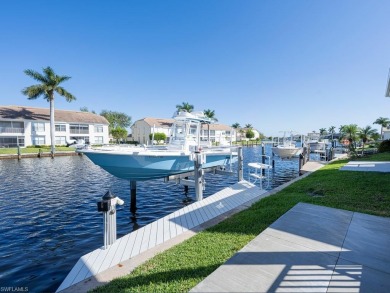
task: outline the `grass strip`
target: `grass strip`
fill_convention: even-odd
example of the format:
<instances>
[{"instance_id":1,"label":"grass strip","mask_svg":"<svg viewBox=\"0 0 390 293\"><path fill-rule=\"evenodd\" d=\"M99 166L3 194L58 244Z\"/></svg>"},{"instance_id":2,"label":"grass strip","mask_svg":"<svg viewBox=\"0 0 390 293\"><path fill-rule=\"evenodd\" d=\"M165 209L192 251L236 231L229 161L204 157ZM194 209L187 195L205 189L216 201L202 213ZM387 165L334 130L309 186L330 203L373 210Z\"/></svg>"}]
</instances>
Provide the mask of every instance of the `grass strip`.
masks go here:
<instances>
[{"instance_id":1,"label":"grass strip","mask_svg":"<svg viewBox=\"0 0 390 293\"><path fill-rule=\"evenodd\" d=\"M107 285L96 288L91 292L186 292L199 283L272 223L299 202L303 202L376 215L390 217L390 173L338 171L349 160L339 160L326 166L303 179L296 182L279 192L256 203L249 208L237 214L158 255L137 268L129 275L113 280ZM390 153L373 155L367 158L359 158L359 160L390 161Z\"/></svg>"}]
</instances>

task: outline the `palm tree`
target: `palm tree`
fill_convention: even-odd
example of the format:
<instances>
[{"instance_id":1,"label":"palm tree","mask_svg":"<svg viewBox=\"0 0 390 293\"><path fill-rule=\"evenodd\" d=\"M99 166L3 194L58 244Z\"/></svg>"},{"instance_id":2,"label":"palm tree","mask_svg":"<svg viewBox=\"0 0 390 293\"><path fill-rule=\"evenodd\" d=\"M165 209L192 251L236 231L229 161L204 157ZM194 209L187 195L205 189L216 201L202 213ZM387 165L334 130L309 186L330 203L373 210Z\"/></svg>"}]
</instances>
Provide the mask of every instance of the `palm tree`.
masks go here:
<instances>
[{"instance_id":1,"label":"palm tree","mask_svg":"<svg viewBox=\"0 0 390 293\"><path fill-rule=\"evenodd\" d=\"M205 116L206 117L214 121L218 121L216 117L215 116L215 111L213 110L207 109L203 111ZM206 124L208 125L208 140L210 143L210 123Z\"/></svg>"},{"instance_id":2,"label":"palm tree","mask_svg":"<svg viewBox=\"0 0 390 293\"><path fill-rule=\"evenodd\" d=\"M68 80L72 77L66 76L60 76L55 73L52 68L48 66L49 67L43 68L44 75L36 71L29 69L24 71L25 74L40 82L39 84L34 85L24 88L22 91L23 94L28 96L28 99L36 99L41 96L45 99L50 103L50 128L51 146L51 150L52 156L54 156L55 148L54 123L55 119L54 114L54 91L61 96L65 97L66 101L71 102L77 98L63 88L64 87L58 86L63 82Z\"/></svg>"},{"instance_id":3,"label":"palm tree","mask_svg":"<svg viewBox=\"0 0 390 293\"><path fill-rule=\"evenodd\" d=\"M232 126L231 127L235 129L236 139L236 143L237 141L238 128L239 129L241 127L239 123L235 122L237 123L232 124Z\"/></svg>"},{"instance_id":4,"label":"palm tree","mask_svg":"<svg viewBox=\"0 0 390 293\"><path fill-rule=\"evenodd\" d=\"M195 107L187 102L182 102L182 104L176 105L177 110L178 112L181 111L185 111L189 113L193 111L194 108Z\"/></svg>"},{"instance_id":5,"label":"palm tree","mask_svg":"<svg viewBox=\"0 0 390 293\"><path fill-rule=\"evenodd\" d=\"M389 126L390 124L390 120L388 118L380 117L374 122L372 123L375 124L381 125L381 139L383 139L383 128L385 128Z\"/></svg>"},{"instance_id":6,"label":"palm tree","mask_svg":"<svg viewBox=\"0 0 390 293\"><path fill-rule=\"evenodd\" d=\"M367 126L363 128L359 128L358 135L361 140L362 138L363 146L362 154L364 154L364 148L365 144L368 140L372 139L372 138L376 133L377 135L377 130L372 128L371 126Z\"/></svg>"},{"instance_id":7,"label":"palm tree","mask_svg":"<svg viewBox=\"0 0 390 293\"><path fill-rule=\"evenodd\" d=\"M319 130L320 136L322 136L326 134L327 132L326 133L326 128L320 128Z\"/></svg>"},{"instance_id":8,"label":"palm tree","mask_svg":"<svg viewBox=\"0 0 390 293\"><path fill-rule=\"evenodd\" d=\"M251 124L247 124L246 123L245 128L252 129L252 125Z\"/></svg>"},{"instance_id":9,"label":"palm tree","mask_svg":"<svg viewBox=\"0 0 390 293\"><path fill-rule=\"evenodd\" d=\"M331 135L331 138L333 142L333 136L335 132L336 127L334 126L330 126L332 127L329 127L328 131Z\"/></svg>"},{"instance_id":10,"label":"palm tree","mask_svg":"<svg viewBox=\"0 0 390 293\"><path fill-rule=\"evenodd\" d=\"M356 124L351 124L349 125L344 125L342 128L342 137L343 139L347 139L349 142L349 148L350 150L354 155L355 151L355 143L357 139L358 128Z\"/></svg>"}]
</instances>

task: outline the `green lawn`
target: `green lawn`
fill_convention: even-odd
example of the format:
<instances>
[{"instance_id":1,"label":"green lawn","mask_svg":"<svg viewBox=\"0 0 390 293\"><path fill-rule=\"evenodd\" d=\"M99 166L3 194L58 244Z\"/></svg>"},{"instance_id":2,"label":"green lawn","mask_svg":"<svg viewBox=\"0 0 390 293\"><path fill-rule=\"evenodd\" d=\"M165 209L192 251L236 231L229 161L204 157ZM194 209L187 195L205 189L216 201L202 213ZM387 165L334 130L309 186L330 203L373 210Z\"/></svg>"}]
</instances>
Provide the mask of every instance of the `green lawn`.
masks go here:
<instances>
[{"instance_id":1,"label":"green lawn","mask_svg":"<svg viewBox=\"0 0 390 293\"><path fill-rule=\"evenodd\" d=\"M300 202L304 202L382 216L390 217L390 173L359 172L339 171L340 167L344 165L349 160L340 160L332 163L317 171L305 178L292 184L281 191L256 203L250 208L241 212L202 232L182 243L158 255L137 268L131 274L115 280L104 286L97 288L92 292L186 292L200 282L272 223L296 204ZM390 161L390 153L374 155L363 160L371 160Z\"/></svg>"},{"instance_id":2,"label":"green lawn","mask_svg":"<svg viewBox=\"0 0 390 293\"><path fill-rule=\"evenodd\" d=\"M41 152L51 152L51 148L49 147L41 147L43 148L22 148L20 149L22 154L30 153L34 153L38 154L39 150L40 149L43 151ZM0 148L0 155L3 154L17 154L18 152L17 148ZM56 147L56 151L59 152L67 151L74 152L75 150L75 148L63 147Z\"/></svg>"}]
</instances>

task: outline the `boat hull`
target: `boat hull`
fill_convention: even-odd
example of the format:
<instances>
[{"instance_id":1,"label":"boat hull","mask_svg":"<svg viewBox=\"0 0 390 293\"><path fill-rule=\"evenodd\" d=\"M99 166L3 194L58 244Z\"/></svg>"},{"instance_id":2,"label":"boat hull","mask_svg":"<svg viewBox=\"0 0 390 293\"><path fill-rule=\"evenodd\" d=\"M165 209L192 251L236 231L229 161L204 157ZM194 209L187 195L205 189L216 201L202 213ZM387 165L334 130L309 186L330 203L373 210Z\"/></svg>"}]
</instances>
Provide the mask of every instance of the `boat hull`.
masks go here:
<instances>
[{"instance_id":1,"label":"boat hull","mask_svg":"<svg viewBox=\"0 0 390 293\"><path fill-rule=\"evenodd\" d=\"M279 147L274 147L272 148L272 152L277 156L283 159L289 159L293 157L295 157L301 154L302 152L302 148L290 147L283 147L277 146Z\"/></svg>"},{"instance_id":2,"label":"boat hull","mask_svg":"<svg viewBox=\"0 0 390 293\"><path fill-rule=\"evenodd\" d=\"M162 178L173 175L189 172L194 170L194 161L192 161L190 155L145 155L123 154L112 153L92 152L84 151L83 153L94 163L113 175L120 178L130 180L139 181ZM235 161L237 157L232 157L228 154L225 153L213 154L206 155L206 163L201 167L206 168L229 164L231 160Z\"/></svg>"}]
</instances>

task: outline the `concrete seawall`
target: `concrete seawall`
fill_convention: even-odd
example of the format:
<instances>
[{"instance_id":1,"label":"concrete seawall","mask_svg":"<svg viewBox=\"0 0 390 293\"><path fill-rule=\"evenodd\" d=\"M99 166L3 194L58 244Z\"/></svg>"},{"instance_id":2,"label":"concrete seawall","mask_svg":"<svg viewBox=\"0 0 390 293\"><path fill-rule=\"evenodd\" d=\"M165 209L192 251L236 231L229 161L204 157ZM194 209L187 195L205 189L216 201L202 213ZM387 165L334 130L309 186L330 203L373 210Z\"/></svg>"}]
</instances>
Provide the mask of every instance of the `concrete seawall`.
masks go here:
<instances>
[{"instance_id":1,"label":"concrete seawall","mask_svg":"<svg viewBox=\"0 0 390 293\"><path fill-rule=\"evenodd\" d=\"M27 158L34 158L51 157L51 153L49 152L45 152L41 153L30 153L22 154L20 155L20 159ZM66 156L75 156L79 155L78 153L71 151L67 152L57 152L55 153L55 157ZM0 156L0 160L5 159L18 159L18 154L1 154Z\"/></svg>"}]
</instances>

